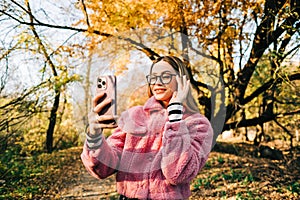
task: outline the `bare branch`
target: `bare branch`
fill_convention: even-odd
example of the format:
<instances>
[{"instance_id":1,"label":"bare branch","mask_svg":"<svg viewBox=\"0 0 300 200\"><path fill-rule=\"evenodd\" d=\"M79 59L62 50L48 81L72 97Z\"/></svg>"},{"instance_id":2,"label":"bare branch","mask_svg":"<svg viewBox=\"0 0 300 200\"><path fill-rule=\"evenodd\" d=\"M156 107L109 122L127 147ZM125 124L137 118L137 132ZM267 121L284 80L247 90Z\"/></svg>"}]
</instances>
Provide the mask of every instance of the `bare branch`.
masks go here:
<instances>
[{"instance_id":1,"label":"bare branch","mask_svg":"<svg viewBox=\"0 0 300 200\"><path fill-rule=\"evenodd\" d=\"M160 55L152 50L152 49L146 46L142 43L135 41L130 38L123 37L121 36L117 36L118 39L120 39L130 42L132 44L138 46L136 47L141 47L139 48L141 49L137 48L138 49L147 55L151 60L155 60L156 58L160 57Z\"/></svg>"},{"instance_id":2,"label":"bare branch","mask_svg":"<svg viewBox=\"0 0 300 200\"><path fill-rule=\"evenodd\" d=\"M242 101L240 102L243 106L244 105L248 103L268 89L273 85L275 84L276 85L283 82L284 80L283 78L279 78L275 80L276 79L272 78L260 87L257 89L251 94ZM287 78L287 82L288 81L300 80L300 73L296 73L296 74L289 75Z\"/></svg>"},{"instance_id":3,"label":"bare branch","mask_svg":"<svg viewBox=\"0 0 300 200\"><path fill-rule=\"evenodd\" d=\"M81 0L81 4L82 3L85 16L87 25L88 25L89 28L90 26L89 17L87 11L87 10L84 0Z\"/></svg>"},{"instance_id":4,"label":"bare branch","mask_svg":"<svg viewBox=\"0 0 300 200\"><path fill-rule=\"evenodd\" d=\"M246 88L247 87L251 77L259 60L268 46L274 42L283 32L287 31L287 27L291 27L299 20L297 16L300 14L300 8L297 8L293 11L296 13L289 16L278 28L274 30L272 29L274 22L274 15L282 8L283 4L281 1L266 1L265 8L265 14L261 24L257 28L253 42L253 46L248 61L245 66L240 72L237 77L236 81L237 94L240 101L242 101L245 94Z\"/></svg>"},{"instance_id":5,"label":"bare branch","mask_svg":"<svg viewBox=\"0 0 300 200\"><path fill-rule=\"evenodd\" d=\"M26 91L26 89L22 94L22 95L16 98L15 98L11 101L1 106L0 105L0 109L4 109L9 106L17 104L17 102L19 102L25 99L25 98L39 89L43 86L47 84L48 83L49 83L48 79L47 81L45 81L33 87Z\"/></svg>"}]
</instances>

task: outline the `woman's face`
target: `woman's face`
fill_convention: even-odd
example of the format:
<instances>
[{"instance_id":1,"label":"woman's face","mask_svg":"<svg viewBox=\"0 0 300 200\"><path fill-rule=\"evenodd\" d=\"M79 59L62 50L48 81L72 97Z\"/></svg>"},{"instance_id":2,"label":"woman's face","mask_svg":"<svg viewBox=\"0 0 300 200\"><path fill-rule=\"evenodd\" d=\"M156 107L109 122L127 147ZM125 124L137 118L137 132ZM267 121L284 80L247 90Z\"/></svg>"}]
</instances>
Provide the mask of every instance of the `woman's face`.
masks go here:
<instances>
[{"instance_id":1,"label":"woman's face","mask_svg":"<svg viewBox=\"0 0 300 200\"><path fill-rule=\"evenodd\" d=\"M150 88L155 98L160 101L165 105L163 106L167 106L173 94L173 92L177 90L177 84L176 77L177 73L170 64L164 61L160 61L153 65L152 71L150 75L154 77L157 76L161 76L161 78L157 77L155 83L150 85ZM168 82L169 79L170 81L169 83L165 83L163 82ZM155 78L152 79L155 81ZM167 78L169 77L170 79Z\"/></svg>"}]
</instances>

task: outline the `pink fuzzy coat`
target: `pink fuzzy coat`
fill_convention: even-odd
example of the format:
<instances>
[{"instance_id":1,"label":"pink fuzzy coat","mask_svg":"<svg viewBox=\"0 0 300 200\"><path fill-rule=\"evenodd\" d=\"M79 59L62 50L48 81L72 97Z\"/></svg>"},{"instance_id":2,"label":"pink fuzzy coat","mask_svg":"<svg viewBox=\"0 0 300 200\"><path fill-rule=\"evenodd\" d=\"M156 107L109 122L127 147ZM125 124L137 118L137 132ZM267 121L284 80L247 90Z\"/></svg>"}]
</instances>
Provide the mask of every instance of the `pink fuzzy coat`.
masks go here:
<instances>
[{"instance_id":1,"label":"pink fuzzy coat","mask_svg":"<svg viewBox=\"0 0 300 200\"><path fill-rule=\"evenodd\" d=\"M117 128L112 135L105 140L104 137L100 148L96 150L91 150L85 143L81 157L84 165L91 174L96 177L102 179L116 173L117 189L118 193L130 198L147 199L188 199L191 194L190 189L190 182L204 165L208 157L211 148L213 133L210 123L205 117L199 114L184 114L183 120L175 122L168 122L168 113L154 97L151 97L144 106L136 106L122 113Z\"/></svg>"}]
</instances>

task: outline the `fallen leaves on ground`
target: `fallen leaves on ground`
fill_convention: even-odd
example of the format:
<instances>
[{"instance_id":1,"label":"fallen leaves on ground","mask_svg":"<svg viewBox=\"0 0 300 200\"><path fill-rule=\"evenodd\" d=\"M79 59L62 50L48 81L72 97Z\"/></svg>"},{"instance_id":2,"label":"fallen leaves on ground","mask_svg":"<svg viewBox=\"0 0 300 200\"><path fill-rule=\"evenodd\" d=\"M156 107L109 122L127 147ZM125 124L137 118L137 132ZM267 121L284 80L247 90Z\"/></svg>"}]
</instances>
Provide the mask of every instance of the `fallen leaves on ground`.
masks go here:
<instances>
[{"instance_id":1,"label":"fallen leaves on ground","mask_svg":"<svg viewBox=\"0 0 300 200\"><path fill-rule=\"evenodd\" d=\"M299 179L300 175L299 148L295 148L294 155L286 155L284 160L273 160L262 158L258 158L256 153L257 149L252 145L244 143L218 143L211 153L205 166L191 184L192 195L190 199L271 199L300 199L300 183ZM58 151L51 154L46 154L40 155L36 162L39 162L41 171L32 175L31 179L26 182L27 185L30 181L31 186L38 186L42 190L26 196L23 191L23 199L117 199L114 176L108 178L103 180L98 180L89 175L82 164L80 156L83 147L74 147L69 149Z\"/></svg>"}]
</instances>

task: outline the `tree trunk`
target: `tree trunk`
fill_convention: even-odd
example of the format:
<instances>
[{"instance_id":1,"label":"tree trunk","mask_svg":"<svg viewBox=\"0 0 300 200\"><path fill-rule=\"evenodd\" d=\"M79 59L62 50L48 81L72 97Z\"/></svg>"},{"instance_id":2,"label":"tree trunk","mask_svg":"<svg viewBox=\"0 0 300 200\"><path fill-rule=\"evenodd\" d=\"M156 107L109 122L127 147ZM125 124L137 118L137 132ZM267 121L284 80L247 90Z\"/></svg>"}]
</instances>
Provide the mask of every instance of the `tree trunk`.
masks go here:
<instances>
[{"instance_id":1,"label":"tree trunk","mask_svg":"<svg viewBox=\"0 0 300 200\"><path fill-rule=\"evenodd\" d=\"M53 136L56 123L57 113L58 108L59 106L60 92L57 88L55 91L55 98L51 111L49 121L49 125L47 130L46 141L46 148L48 153L52 153L53 149Z\"/></svg>"},{"instance_id":2,"label":"tree trunk","mask_svg":"<svg viewBox=\"0 0 300 200\"><path fill-rule=\"evenodd\" d=\"M54 87L55 97L52 109L50 114L49 125L47 130L46 141L46 148L48 153L51 153L53 150L53 136L56 123L57 114L58 106L59 108L60 93L60 89L54 82ZM31 23L30 27L37 41L39 47L43 53L45 60L49 65L52 71L54 77L58 78L58 74L55 65L52 61L47 51L47 49L43 43L37 32L33 23L34 22L34 18L31 12L31 8L29 4L29 0L26 3L30 20L32 24Z\"/></svg>"}]
</instances>

